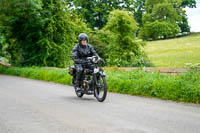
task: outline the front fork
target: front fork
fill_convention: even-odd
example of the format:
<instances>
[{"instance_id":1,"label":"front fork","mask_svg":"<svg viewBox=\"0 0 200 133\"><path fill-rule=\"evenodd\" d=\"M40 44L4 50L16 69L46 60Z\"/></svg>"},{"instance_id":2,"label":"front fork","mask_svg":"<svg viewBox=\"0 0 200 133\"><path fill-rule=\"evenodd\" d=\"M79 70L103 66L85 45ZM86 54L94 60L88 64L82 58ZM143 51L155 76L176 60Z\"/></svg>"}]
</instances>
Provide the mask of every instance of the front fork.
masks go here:
<instances>
[{"instance_id":1,"label":"front fork","mask_svg":"<svg viewBox=\"0 0 200 133\"><path fill-rule=\"evenodd\" d=\"M101 68L100 67L98 72L93 74L94 80L96 85L99 86L101 85L99 84L98 81L97 77L99 76L105 77L105 74L103 69ZM101 77L99 77L99 78L100 78Z\"/></svg>"},{"instance_id":2,"label":"front fork","mask_svg":"<svg viewBox=\"0 0 200 133\"><path fill-rule=\"evenodd\" d=\"M95 84L93 85L98 85L98 80L97 79L98 73L94 73L93 75L94 81Z\"/></svg>"}]
</instances>

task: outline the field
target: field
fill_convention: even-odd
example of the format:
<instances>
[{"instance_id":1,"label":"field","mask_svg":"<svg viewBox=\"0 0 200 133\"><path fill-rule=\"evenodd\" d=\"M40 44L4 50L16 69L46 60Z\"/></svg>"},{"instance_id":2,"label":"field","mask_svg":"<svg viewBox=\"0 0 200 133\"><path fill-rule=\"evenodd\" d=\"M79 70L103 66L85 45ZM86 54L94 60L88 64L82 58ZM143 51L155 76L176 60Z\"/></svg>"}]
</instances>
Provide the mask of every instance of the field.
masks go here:
<instances>
[{"instance_id":1,"label":"field","mask_svg":"<svg viewBox=\"0 0 200 133\"><path fill-rule=\"evenodd\" d=\"M185 67L187 63L191 63L193 64L200 63L200 34L193 34L191 35L179 38L164 40L151 41L147 42L147 44L145 48L145 50L152 61L156 67Z\"/></svg>"}]
</instances>

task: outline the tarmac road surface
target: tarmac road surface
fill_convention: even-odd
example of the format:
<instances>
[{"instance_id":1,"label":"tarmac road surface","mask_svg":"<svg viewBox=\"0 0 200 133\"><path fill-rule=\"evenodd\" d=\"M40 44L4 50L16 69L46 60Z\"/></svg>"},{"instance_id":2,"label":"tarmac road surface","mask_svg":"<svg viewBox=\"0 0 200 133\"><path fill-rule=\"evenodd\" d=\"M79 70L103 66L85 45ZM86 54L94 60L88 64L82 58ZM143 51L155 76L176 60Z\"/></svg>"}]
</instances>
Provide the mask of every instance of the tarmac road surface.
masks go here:
<instances>
[{"instance_id":1,"label":"tarmac road surface","mask_svg":"<svg viewBox=\"0 0 200 133\"><path fill-rule=\"evenodd\" d=\"M103 103L99 103L93 96L86 96L84 95L82 99L76 97L73 87L71 86L64 85L41 81L17 77L15 76L0 75L0 133L200 133L200 105L186 104L148 98L143 98L135 96L124 95L112 93L108 93L107 99Z\"/></svg>"}]
</instances>

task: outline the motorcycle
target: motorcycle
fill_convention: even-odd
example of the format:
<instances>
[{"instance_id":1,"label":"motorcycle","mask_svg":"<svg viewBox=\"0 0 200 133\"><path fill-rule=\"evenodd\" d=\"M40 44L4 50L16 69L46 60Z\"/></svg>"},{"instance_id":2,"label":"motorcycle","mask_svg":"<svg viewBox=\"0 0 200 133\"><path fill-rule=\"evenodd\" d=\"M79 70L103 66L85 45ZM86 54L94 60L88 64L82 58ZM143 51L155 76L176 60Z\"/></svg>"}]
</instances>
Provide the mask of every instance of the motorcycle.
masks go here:
<instances>
[{"instance_id":1,"label":"motorcycle","mask_svg":"<svg viewBox=\"0 0 200 133\"><path fill-rule=\"evenodd\" d=\"M107 89L106 76L103 68L99 67L98 66L103 63L101 59L95 56L91 56L93 57L87 57L87 64L89 67L83 69L83 73L82 78L83 76L81 83L81 89L80 91L76 91L75 84L76 75L76 71L75 66L70 66L69 69L69 73L72 77L72 83L75 89L75 94L76 92L77 97L82 98L84 94L89 95L94 95L99 102L103 102L106 98L107 94Z\"/></svg>"}]
</instances>

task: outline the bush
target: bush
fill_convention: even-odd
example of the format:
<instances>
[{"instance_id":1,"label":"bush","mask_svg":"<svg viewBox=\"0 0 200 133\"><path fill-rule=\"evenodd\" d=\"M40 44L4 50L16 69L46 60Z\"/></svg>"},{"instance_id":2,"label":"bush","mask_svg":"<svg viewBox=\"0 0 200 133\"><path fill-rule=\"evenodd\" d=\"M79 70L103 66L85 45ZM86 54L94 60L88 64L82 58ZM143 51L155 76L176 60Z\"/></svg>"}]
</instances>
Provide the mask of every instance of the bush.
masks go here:
<instances>
[{"instance_id":1,"label":"bush","mask_svg":"<svg viewBox=\"0 0 200 133\"><path fill-rule=\"evenodd\" d=\"M145 43L136 39L137 24L133 18L132 14L131 14L126 11L122 10L123 11L117 10L113 10L109 15L108 21L106 25L102 30L98 31L96 36L99 40L100 43L104 43L108 45L104 46L105 52L103 53L106 58L107 67L108 66L149 66L152 64L144 52L141 48L145 45Z\"/></svg>"},{"instance_id":2,"label":"bush","mask_svg":"<svg viewBox=\"0 0 200 133\"><path fill-rule=\"evenodd\" d=\"M104 38L109 38L106 36L107 37L101 35L98 31L97 33L90 33L89 36L89 43L93 45L94 48L100 57L104 59L107 59L107 55L106 54L108 53L108 49L107 47L108 43L103 41ZM108 39L105 40L108 41Z\"/></svg>"}]
</instances>

